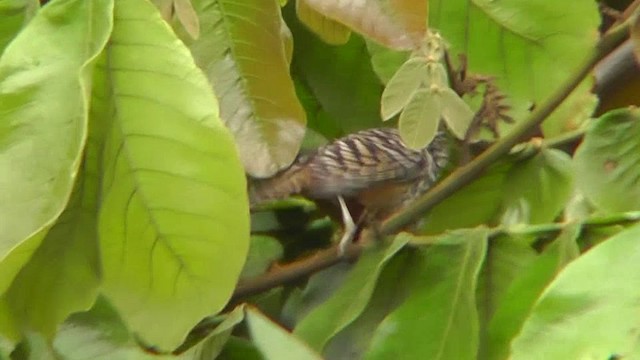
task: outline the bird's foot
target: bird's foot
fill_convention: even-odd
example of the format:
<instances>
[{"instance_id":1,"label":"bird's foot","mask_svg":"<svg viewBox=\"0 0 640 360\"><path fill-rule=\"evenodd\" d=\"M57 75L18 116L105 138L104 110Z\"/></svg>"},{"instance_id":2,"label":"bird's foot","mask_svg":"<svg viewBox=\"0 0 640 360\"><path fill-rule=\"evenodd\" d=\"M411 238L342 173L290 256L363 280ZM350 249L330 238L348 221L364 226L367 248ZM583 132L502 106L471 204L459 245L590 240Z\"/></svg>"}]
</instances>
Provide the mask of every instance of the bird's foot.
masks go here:
<instances>
[{"instance_id":1,"label":"bird's foot","mask_svg":"<svg viewBox=\"0 0 640 360\"><path fill-rule=\"evenodd\" d=\"M338 246L338 254L341 258L345 255L347 247L351 244L356 233L357 228L342 196L338 196L338 200L340 205L344 227L344 232Z\"/></svg>"}]
</instances>

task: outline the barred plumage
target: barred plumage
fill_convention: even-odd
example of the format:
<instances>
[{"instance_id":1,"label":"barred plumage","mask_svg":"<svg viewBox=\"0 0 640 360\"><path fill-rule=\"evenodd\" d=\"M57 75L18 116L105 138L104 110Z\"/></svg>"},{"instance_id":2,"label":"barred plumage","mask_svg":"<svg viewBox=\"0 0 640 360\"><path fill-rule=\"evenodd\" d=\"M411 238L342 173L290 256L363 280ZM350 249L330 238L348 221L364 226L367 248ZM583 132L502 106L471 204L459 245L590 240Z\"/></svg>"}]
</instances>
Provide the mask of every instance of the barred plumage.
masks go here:
<instances>
[{"instance_id":1,"label":"barred plumage","mask_svg":"<svg viewBox=\"0 0 640 360\"><path fill-rule=\"evenodd\" d=\"M299 156L290 167L272 178L258 181L253 184L250 191L250 198L252 205L297 194L301 194L312 199L335 199L339 196L354 199L359 202L369 210L386 213L404 204L428 190L435 181L448 160L447 138L440 132L428 146L420 150L413 150L404 145L396 129L381 128L361 131L336 140L310 154Z\"/></svg>"}]
</instances>

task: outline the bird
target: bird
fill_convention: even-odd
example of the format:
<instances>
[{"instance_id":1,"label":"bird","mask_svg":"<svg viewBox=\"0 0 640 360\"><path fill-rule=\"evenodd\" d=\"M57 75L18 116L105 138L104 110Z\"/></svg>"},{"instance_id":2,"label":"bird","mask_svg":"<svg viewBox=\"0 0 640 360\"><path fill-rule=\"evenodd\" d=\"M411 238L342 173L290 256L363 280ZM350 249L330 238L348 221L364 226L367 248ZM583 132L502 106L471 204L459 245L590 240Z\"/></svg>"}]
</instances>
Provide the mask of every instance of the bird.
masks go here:
<instances>
[{"instance_id":1,"label":"bird","mask_svg":"<svg viewBox=\"0 0 640 360\"><path fill-rule=\"evenodd\" d=\"M433 140L422 149L412 149L405 145L397 129L393 128L374 128L359 131L338 139L309 153L298 155L290 166L269 178L263 179L255 179L250 182L249 197L251 207L270 201L282 199L294 195L301 195L313 200L324 200L337 201L340 208L345 229L339 244L339 252L343 254L355 235L357 228L346 202L358 204L364 209L363 215L358 219L358 223L369 223L382 220L427 191L434 184L449 161L449 148L446 134L442 131L437 132Z\"/></svg>"}]
</instances>

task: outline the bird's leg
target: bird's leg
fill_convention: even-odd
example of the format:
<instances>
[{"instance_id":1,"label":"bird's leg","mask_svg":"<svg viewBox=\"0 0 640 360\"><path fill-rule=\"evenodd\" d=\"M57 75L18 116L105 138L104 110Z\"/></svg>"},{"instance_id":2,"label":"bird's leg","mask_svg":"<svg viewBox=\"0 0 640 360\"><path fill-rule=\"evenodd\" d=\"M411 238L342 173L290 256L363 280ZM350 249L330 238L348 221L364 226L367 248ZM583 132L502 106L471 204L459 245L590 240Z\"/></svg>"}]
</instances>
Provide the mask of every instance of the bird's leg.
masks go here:
<instances>
[{"instance_id":1,"label":"bird's leg","mask_svg":"<svg viewBox=\"0 0 640 360\"><path fill-rule=\"evenodd\" d=\"M346 251L347 246L352 242L353 238L356 234L357 228L342 196L338 196L338 200L340 205L344 227L344 233L339 243L338 250L339 256L344 256Z\"/></svg>"}]
</instances>

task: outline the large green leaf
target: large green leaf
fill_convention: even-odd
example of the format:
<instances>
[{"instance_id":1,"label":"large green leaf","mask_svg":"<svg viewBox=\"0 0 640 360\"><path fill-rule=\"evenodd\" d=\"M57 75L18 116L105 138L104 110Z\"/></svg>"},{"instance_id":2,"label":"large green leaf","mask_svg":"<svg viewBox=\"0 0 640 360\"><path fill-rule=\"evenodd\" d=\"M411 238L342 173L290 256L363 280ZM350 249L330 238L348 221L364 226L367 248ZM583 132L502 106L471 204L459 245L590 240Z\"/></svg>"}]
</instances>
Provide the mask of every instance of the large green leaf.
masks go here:
<instances>
[{"instance_id":1,"label":"large green leaf","mask_svg":"<svg viewBox=\"0 0 640 360\"><path fill-rule=\"evenodd\" d=\"M104 292L120 312L127 325L144 340L166 350L178 345L190 329L204 316L219 311L228 300L234 288L248 249L249 231L249 217L244 175L230 134L217 118L217 105L209 84L192 59L188 50L175 36L152 5L143 0L121 0L116 3L113 33L102 69L108 76L104 91L111 104L111 122L103 156L102 206L99 221L99 232L103 262Z\"/></svg>"},{"instance_id":2,"label":"large green leaf","mask_svg":"<svg viewBox=\"0 0 640 360\"><path fill-rule=\"evenodd\" d=\"M303 319L315 308L321 305L333 296L342 285L350 272L356 264L346 263L337 264L314 274L309 279L303 289L295 289L289 296L283 308L280 316L285 323L291 327L295 327Z\"/></svg>"},{"instance_id":3,"label":"large green leaf","mask_svg":"<svg viewBox=\"0 0 640 360\"><path fill-rule=\"evenodd\" d=\"M583 59L597 41L600 18L596 5L590 1L571 2L540 0L523 1L515 0L497 1L436 0L429 3L429 26L441 32L452 55L465 54L468 60L468 70L473 73L495 76L499 88L508 95L508 102L512 107L511 115L516 119L522 119L532 107L544 100L571 72ZM545 134L550 135L573 129L587 119L595 103L594 96L590 93L592 82L589 78L544 124Z\"/></svg>"},{"instance_id":4,"label":"large green leaf","mask_svg":"<svg viewBox=\"0 0 640 360\"><path fill-rule=\"evenodd\" d=\"M9 340L5 338L0 335L0 359L5 360L9 359L10 354L14 347L14 344Z\"/></svg>"},{"instance_id":5,"label":"large green leaf","mask_svg":"<svg viewBox=\"0 0 640 360\"><path fill-rule=\"evenodd\" d=\"M0 56L5 48L35 12L38 8L39 4L38 0L0 0L0 17L2 20L0 23Z\"/></svg>"},{"instance_id":6,"label":"large green leaf","mask_svg":"<svg viewBox=\"0 0 640 360\"><path fill-rule=\"evenodd\" d=\"M580 224L572 224L567 227L549 247L544 253L528 264L513 280L504 294L501 298L488 326L486 342L483 347L483 355L488 359L503 359L507 358L510 344L512 340L520 330L540 295L560 270L578 255L576 241L581 229ZM574 249L569 253L568 249Z\"/></svg>"},{"instance_id":7,"label":"large green leaf","mask_svg":"<svg viewBox=\"0 0 640 360\"><path fill-rule=\"evenodd\" d=\"M376 330L370 349L365 359L475 359L478 349L478 318L475 295L477 277L485 255L488 233L487 229L474 229L449 233L441 236L432 246L422 250L426 252L426 266L419 270L429 274L424 281L415 287L411 296L385 319Z\"/></svg>"},{"instance_id":8,"label":"large green leaf","mask_svg":"<svg viewBox=\"0 0 640 360\"><path fill-rule=\"evenodd\" d=\"M98 179L93 175L80 176L69 205L58 221L51 229L39 247L25 266L18 274L4 295L15 321L21 329L40 332L52 338L58 325L72 313L89 309L94 302L98 290L100 270L96 224Z\"/></svg>"},{"instance_id":9,"label":"large green leaf","mask_svg":"<svg viewBox=\"0 0 640 360\"><path fill-rule=\"evenodd\" d=\"M307 114L307 128L301 149L302 151L312 149L326 144L326 139L331 139L341 137L344 133L340 119L336 114L331 114L326 111L315 96L313 95L312 90L307 83L301 80L299 76L294 79L297 94ZM311 140L317 140L324 139L324 143L309 144Z\"/></svg>"},{"instance_id":10,"label":"large green leaf","mask_svg":"<svg viewBox=\"0 0 640 360\"><path fill-rule=\"evenodd\" d=\"M331 338L355 320L365 309L375 288L377 280L386 263L406 244L407 239L398 236L388 248L372 250L363 254L354 268L347 276L342 285L330 299L310 312L298 325L295 329L295 333L314 349L320 351Z\"/></svg>"},{"instance_id":11,"label":"large green leaf","mask_svg":"<svg viewBox=\"0 0 640 360\"><path fill-rule=\"evenodd\" d=\"M36 249L48 229L62 212L70 196L81 159L81 153L87 134L88 91L91 69L90 63L106 43L111 27L111 0L68 0L54 2L41 11L13 41L0 59L0 224L0 293L4 292L12 279Z\"/></svg>"},{"instance_id":12,"label":"large green leaf","mask_svg":"<svg viewBox=\"0 0 640 360\"><path fill-rule=\"evenodd\" d=\"M488 244L487 251L478 281L477 292L477 298L480 326L480 358L484 359L486 354L486 346L488 334L488 323L501 303L514 280L520 276L537 258L536 252L524 238L503 235L492 238Z\"/></svg>"},{"instance_id":13,"label":"large green leaf","mask_svg":"<svg viewBox=\"0 0 640 360\"><path fill-rule=\"evenodd\" d=\"M72 315L59 329L52 343L53 348L59 358L67 360L139 360L166 359L175 357L153 355L146 352L138 346L118 314L109 302L100 297L93 307L88 311Z\"/></svg>"},{"instance_id":14,"label":"large green leaf","mask_svg":"<svg viewBox=\"0 0 640 360\"><path fill-rule=\"evenodd\" d=\"M305 0L310 7L330 18L346 24L353 29L387 46L397 49L413 49L418 47L426 30L427 0L367 0L357 1L325 0Z\"/></svg>"},{"instance_id":15,"label":"large green leaf","mask_svg":"<svg viewBox=\"0 0 640 360\"><path fill-rule=\"evenodd\" d=\"M35 330L51 336L59 323L63 321L70 313L88 309L94 302L100 278L100 266L96 220L98 207L99 183L99 156L104 140L104 129L110 113L109 109L99 105L105 105L104 96L98 96L93 92L90 110L89 135L85 147L82 165L69 203L57 222L47 234L42 244L35 252L32 258L20 272L3 298L7 303L13 316L12 322L23 330ZM99 76L105 73L95 70L92 83L97 89L104 88L105 79ZM96 60L96 66L103 66L104 55ZM59 279L65 279L63 284Z\"/></svg>"},{"instance_id":16,"label":"large green leaf","mask_svg":"<svg viewBox=\"0 0 640 360\"><path fill-rule=\"evenodd\" d=\"M241 278L248 278L255 277L267 271L272 264L283 256L284 249L280 242L276 239L272 237L263 235L251 235L250 246L246 261L241 274Z\"/></svg>"},{"instance_id":17,"label":"large green leaf","mask_svg":"<svg viewBox=\"0 0 640 360\"><path fill-rule=\"evenodd\" d=\"M382 85L371 67L365 43L362 37L353 35L346 44L338 47L329 45L320 40L305 28L296 18L291 3L283 10L285 18L293 33L295 46L292 67L293 75L305 85L310 93L316 98L319 108L329 115L320 120L336 122L335 126L343 131L340 135L351 133L361 129L379 126L381 122L380 115L380 99L382 92ZM333 135L314 128L326 136Z\"/></svg>"},{"instance_id":18,"label":"large green leaf","mask_svg":"<svg viewBox=\"0 0 640 360\"><path fill-rule=\"evenodd\" d=\"M242 161L248 173L254 176L266 177L289 165L296 156L304 134L305 114L295 94L293 83L290 77L284 42L281 36L281 25L280 9L276 1L194 0L193 5L200 17L201 31L200 37L189 45L197 63L205 72L212 84L220 102L220 116L234 134L239 148Z\"/></svg>"},{"instance_id":19,"label":"large green leaf","mask_svg":"<svg viewBox=\"0 0 640 360\"><path fill-rule=\"evenodd\" d=\"M258 311L252 308L247 308L246 313L246 319L251 336L254 342L266 360L295 359L304 360L308 359L313 360L320 360L321 357L299 340L278 325L274 323Z\"/></svg>"},{"instance_id":20,"label":"large green leaf","mask_svg":"<svg viewBox=\"0 0 640 360\"><path fill-rule=\"evenodd\" d=\"M372 67L379 79L386 84L393 77L400 66L406 62L410 55L410 52L406 51L402 52L392 50L373 41L367 40L366 42L368 51L370 55Z\"/></svg>"},{"instance_id":21,"label":"large green leaf","mask_svg":"<svg viewBox=\"0 0 640 360\"><path fill-rule=\"evenodd\" d=\"M188 350L180 355L180 359L185 360L197 360L214 359L218 356L229 339L234 328L237 325L245 318L245 313L244 305L240 305L224 316L224 319L203 339L197 344Z\"/></svg>"},{"instance_id":22,"label":"large green leaf","mask_svg":"<svg viewBox=\"0 0 640 360\"><path fill-rule=\"evenodd\" d=\"M570 158L566 153L553 149L543 149L540 153L529 159L515 164L508 172L503 186L504 198L504 204L503 223L511 224L518 223L528 223L533 224L550 222L554 220L559 213L565 206L571 195L573 179L572 163Z\"/></svg>"},{"instance_id":23,"label":"large green leaf","mask_svg":"<svg viewBox=\"0 0 640 360\"><path fill-rule=\"evenodd\" d=\"M351 323L338 333L327 343L323 355L329 359L341 359L346 358L361 359L366 352L374 335L373 331L385 318L389 314L405 301L413 292L415 288L420 287L429 275L422 271L429 262L425 252L410 248L405 248L391 259L381 272L370 300L363 312Z\"/></svg>"},{"instance_id":24,"label":"large green leaf","mask_svg":"<svg viewBox=\"0 0 640 360\"><path fill-rule=\"evenodd\" d=\"M640 262L640 225L635 225L593 248L588 252L565 267L546 289L533 308L519 335L512 343L512 359L531 359L533 354L544 354L544 359L608 359L616 357L626 357L638 344L638 333L640 306L640 274L637 270Z\"/></svg>"},{"instance_id":25,"label":"large green leaf","mask_svg":"<svg viewBox=\"0 0 640 360\"><path fill-rule=\"evenodd\" d=\"M511 162L503 161L492 165L480 178L458 191L438 205L427 214L424 221L421 225L421 232L431 234L436 234L446 230L468 227L472 227L489 222L499 213L503 192L502 187L507 173L511 166Z\"/></svg>"},{"instance_id":26,"label":"large green leaf","mask_svg":"<svg viewBox=\"0 0 640 360\"><path fill-rule=\"evenodd\" d=\"M640 148L640 109L633 108L612 111L599 118L585 136L584 140L575 154L576 178L577 184L584 195L600 209L608 211L628 211L640 209Z\"/></svg>"},{"instance_id":27,"label":"large green leaf","mask_svg":"<svg viewBox=\"0 0 640 360\"><path fill-rule=\"evenodd\" d=\"M4 347L13 348L20 339L21 337L21 332L17 327L14 320L14 315L7 302L4 297L0 297L0 346Z\"/></svg>"}]
</instances>

